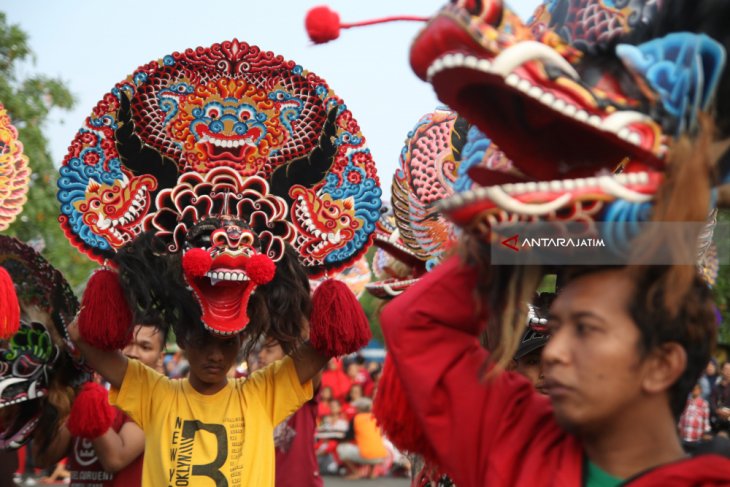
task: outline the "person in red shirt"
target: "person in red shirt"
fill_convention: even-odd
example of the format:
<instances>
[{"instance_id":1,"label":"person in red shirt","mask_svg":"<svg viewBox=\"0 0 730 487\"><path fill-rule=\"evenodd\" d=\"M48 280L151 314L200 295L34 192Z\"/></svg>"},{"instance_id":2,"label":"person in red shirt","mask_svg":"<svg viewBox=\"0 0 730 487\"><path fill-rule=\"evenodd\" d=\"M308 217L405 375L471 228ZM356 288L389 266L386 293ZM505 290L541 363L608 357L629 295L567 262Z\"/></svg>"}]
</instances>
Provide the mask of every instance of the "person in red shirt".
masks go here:
<instances>
[{"instance_id":1,"label":"person in red shirt","mask_svg":"<svg viewBox=\"0 0 730 487\"><path fill-rule=\"evenodd\" d=\"M309 400L303 406L277 426L274 430L275 458L275 486L280 487L323 487L323 481L320 476L315 447L315 435L318 403L316 396ZM285 357L285 352L277 340L270 338L265 341L258 355L258 367L263 368Z\"/></svg>"},{"instance_id":2,"label":"person in red shirt","mask_svg":"<svg viewBox=\"0 0 730 487\"><path fill-rule=\"evenodd\" d=\"M321 387L329 387L332 391L333 397L338 400L341 401L345 400L347 394L352 384L351 380L343 370L342 367L341 361L335 358L333 358L328 362L326 370L322 372Z\"/></svg>"},{"instance_id":3,"label":"person in red shirt","mask_svg":"<svg viewBox=\"0 0 730 487\"><path fill-rule=\"evenodd\" d=\"M702 389L699 383L694 386L691 396L688 399L684 410L680 418L679 425L680 436L687 450L697 443L703 440L710 440L709 434L711 433L709 403L701 397Z\"/></svg>"},{"instance_id":4,"label":"person in red shirt","mask_svg":"<svg viewBox=\"0 0 730 487\"><path fill-rule=\"evenodd\" d=\"M651 267L640 273L627 268L585 269L583 274L565 275L564 286L551 307L548 325L552 336L542 352L548 398L538 393L529 381L517 373L492 370L487 380L482 380L490 354L479 344L484 322L472 297L478 278L475 269L452 257L386 306L380 319L391 356L399 371L409 401L443 470L461 487L554 485L563 487L594 485L598 478L608 479L611 486L624 482L632 487L701 485L708 486L730 485L730 461L714 454L687 458L678 439L676 424L689 392L707 363L715 331L713 303L710 291L697 275L691 285L674 315L664 305L664 281L672 275L672 267Z\"/></svg>"}]
</instances>

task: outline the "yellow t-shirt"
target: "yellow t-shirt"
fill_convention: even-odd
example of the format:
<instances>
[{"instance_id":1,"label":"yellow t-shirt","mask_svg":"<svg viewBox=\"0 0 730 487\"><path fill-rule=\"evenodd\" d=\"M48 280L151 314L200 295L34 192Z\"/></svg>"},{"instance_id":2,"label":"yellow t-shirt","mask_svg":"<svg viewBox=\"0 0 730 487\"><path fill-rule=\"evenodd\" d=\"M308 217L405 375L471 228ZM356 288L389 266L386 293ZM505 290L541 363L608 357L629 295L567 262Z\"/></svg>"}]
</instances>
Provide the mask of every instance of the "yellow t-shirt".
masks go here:
<instances>
[{"instance_id":1,"label":"yellow t-shirt","mask_svg":"<svg viewBox=\"0 0 730 487\"><path fill-rule=\"evenodd\" d=\"M212 395L203 395L195 391L187 380L171 380L134 360L130 360L121 388L110 392L110 401L126 412L145 431L145 448L142 481L142 487L274 487L275 457L273 438L273 428L313 396L311 381L301 386L293 362L289 356L243 379L230 380L222 390Z\"/></svg>"}]
</instances>

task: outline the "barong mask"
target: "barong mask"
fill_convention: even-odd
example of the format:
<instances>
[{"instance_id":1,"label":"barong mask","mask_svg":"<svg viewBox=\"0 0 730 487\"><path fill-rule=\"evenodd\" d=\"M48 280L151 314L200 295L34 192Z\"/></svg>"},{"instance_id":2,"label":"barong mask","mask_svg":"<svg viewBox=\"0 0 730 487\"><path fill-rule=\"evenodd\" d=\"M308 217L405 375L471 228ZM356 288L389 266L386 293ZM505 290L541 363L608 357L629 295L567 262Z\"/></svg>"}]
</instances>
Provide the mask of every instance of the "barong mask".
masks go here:
<instances>
[{"instance_id":1,"label":"barong mask","mask_svg":"<svg viewBox=\"0 0 730 487\"><path fill-rule=\"evenodd\" d=\"M58 198L61 203L61 225L70 241L80 250L99 262L109 259L145 231L164 241L166 249L157 256L187 254L192 243L187 234L210 218L229 221L226 227L210 231L210 244L204 245L212 260L212 268L197 276L185 270L185 277L201 307L203 321L210 332L225 335L242 331L248 322L245 300L256 284L263 284L262 275L252 279L253 266L247 267L242 262L266 258L275 263L282 257L286 245L292 246L309 274L315 277L347 267L361 257L370 244L379 212L381 191L371 155L352 113L320 77L268 51L234 40L205 48L189 49L143 65L102 98L75 137L60 171ZM189 258L184 255L179 260L184 268ZM226 304L235 299L237 305L231 308Z\"/></svg>"},{"instance_id":2,"label":"barong mask","mask_svg":"<svg viewBox=\"0 0 730 487\"><path fill-rule=\"evenodd\" d=\"M72 357L73 349L66 330L66 324L72 320L78 308L78 302L63 276L32 248L14 238L0 236L0 265L11 275L22 308L23 318L19 330L0 350L0 416L3 429L0 433L0 449L16 449L23 445L40 429L54 431L63 407L59 402L71 404L70 389L83 381L86 373L82 365Z\"/></svg>"}]
</instances>

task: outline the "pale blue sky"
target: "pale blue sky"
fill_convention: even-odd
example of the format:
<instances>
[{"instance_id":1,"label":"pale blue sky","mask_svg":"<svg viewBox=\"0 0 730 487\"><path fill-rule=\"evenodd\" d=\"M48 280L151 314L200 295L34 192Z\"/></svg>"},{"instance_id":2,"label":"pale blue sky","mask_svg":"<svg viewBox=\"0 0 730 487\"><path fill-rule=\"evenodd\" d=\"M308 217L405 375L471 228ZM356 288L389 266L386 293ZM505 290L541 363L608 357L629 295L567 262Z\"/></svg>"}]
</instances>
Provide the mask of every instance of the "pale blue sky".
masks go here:
<instances>
[{"instance_id":1,"label":"pale blue sky","mask_svg":"<svg viewBox=\"0 0 730 487\"><path fill-rule=\"evenodd\" d=\"M101 96L140 65L190 47L206 46L235 37L290 59L323 77L353 112L373 154L384 191L387 196L405 136L422 115L432 110L438 103L429 85L421 81L412 73L407 59L410 43L420 27L419 23L398 23L343 31L339 40L320 46L311 45L302 26L307 9L325 2L305 0L206 0L155 1L131 0L116 2L105 0L6 0L0 9L6 12L9 23L18 24L30 35L30 44L36 55L36 65L27 67L28 71L57 76L66 82L77 99L76 109L68 113L55 113L46 131L56 165L60 163L74 134ZM333 0L325 3L339 12L344 22L396 14L429 16L438 10L447 0L392 1L378 0L363 1ZM511 4L526 19L538 4L539 0L521 0Z\"/></svg>"}]
</instances>

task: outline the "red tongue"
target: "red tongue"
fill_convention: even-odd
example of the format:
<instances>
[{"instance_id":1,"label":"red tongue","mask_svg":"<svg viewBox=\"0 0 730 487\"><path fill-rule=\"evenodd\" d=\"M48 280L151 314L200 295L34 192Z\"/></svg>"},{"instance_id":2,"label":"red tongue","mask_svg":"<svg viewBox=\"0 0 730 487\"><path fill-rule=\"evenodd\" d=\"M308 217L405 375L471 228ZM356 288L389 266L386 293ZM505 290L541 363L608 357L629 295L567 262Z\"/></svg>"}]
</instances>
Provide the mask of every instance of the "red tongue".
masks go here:
<instances>
[{"instance_id":1,"label":"red tongue","mask_svg":"<svg viewBox=\"0 0 730 487\"><path fill-rule=\"evenodd\" d=\"M203 277L194 280L195 295L202 309L201 319L208 329L214 333L225 335L234 334L243 330L248 323L247 307L250 296L255 286L251 281L221 281L212 286L208 277Z\"/></svg>"}]
</instances>

